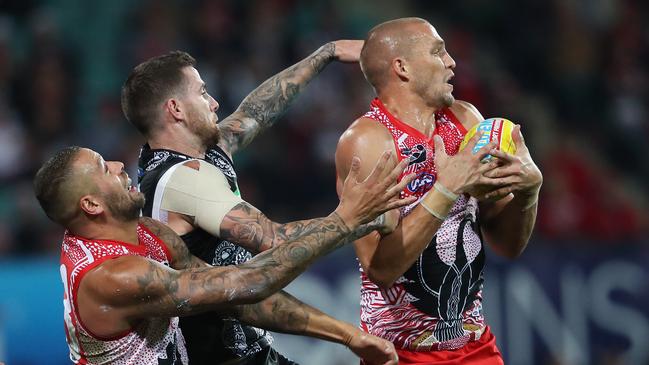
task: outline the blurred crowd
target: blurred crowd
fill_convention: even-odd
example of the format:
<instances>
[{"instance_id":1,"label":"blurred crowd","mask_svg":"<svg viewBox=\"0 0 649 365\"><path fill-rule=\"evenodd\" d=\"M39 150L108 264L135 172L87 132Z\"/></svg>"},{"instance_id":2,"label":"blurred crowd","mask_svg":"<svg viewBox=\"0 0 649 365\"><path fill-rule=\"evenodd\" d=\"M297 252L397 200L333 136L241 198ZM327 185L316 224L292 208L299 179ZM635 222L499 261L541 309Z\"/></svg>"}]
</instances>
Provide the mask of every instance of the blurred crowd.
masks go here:
<instances>
[{"instance_id":1,"label":"blurred crowd","mask_svg":"<svg viewBox=\"0 0 649 365\"><path fill-rule=\"evenodd\" d=\"M649 235L649 33L649 3L640 0L462 1L303 1L291 0L223 1L62 1L11 0L0 3L0 257L58 252L61 230L46 219L33 196L31 180L40 164L62 146L73 144L94 148L107 159L124 161L133 179L141 137L123 117L119 103L119 89L132 67L145 59L177 48L192 53L211 94L219 101L221 120L234 110L246 94L265 79L302 58L332 39L362 38L373 25L389 19L405 16L422 16L436 26L456 62L455 97L474 103L485 117L505 117L521 124L528 145L545 175L535 238L547 243L560 242L615 244L646 242ZM309 86L280 121L235 158L243 196L279 222L325 214L337 205L333 156L338 137L348 124L366 111L373 94L357 66L332 64Z\"/></svg>"}]
</instances>

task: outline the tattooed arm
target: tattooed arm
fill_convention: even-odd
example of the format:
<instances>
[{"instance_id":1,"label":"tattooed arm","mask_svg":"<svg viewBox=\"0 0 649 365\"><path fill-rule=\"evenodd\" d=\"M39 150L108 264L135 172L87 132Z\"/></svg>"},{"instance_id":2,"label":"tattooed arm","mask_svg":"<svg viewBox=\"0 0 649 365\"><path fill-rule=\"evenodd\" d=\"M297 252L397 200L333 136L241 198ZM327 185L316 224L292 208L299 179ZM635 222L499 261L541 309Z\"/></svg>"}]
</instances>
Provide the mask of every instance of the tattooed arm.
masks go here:
<instances>
[{"instance_id":1,"label":"tattooed arm","mask_svg":"<svg viewBox=\"0 0 649 365\"><path fill-rule=\"evenodd\" d=\"M271 221L258 209L246 202L241 202L231 209L225 216L220 226L220 238L234 242L252 252L257 253L294 240L308 233L316 226L320 224L324 218L318 218L296 221L282 224ZM349 239L355 240L375 230L391 231L394 227L396 222L386 222L385 213L374 220L355 229Z\"/></svg>"},{"instance_id":2,"label":"tattooed arm","mask_svg":"<svg viewBox=\"0 0 649 365\"><path fill-rule=\"evenodd\" d=\"M293 100L312 79L320 73L325 66L335 59L347 62L357 61L363 42L359 41L342 40L328 43L303 60L268 79L246 97L235 112L219 123L221 138L219 145L223 150L232 155L239 149L249 144L256 135L273 124L285 111Z\"/></svg>"},{"instance_id":3,"label":"tattooed arm","mask_svg":"<svg viewBox=\"0 0 649 365\"><path fill-rule=\"evenodd\" d=\"M274 294L258 303L234 306L232 310L225 310L244 322L260 328L273 331L313 337L344 345L367 362L375 364L381 364L394 360L395 352L391 343L385 340L372 336L345 322L340 321L300 301L284 291ZM190 254L183 241L169 228L160 222L143 216L139 221L165 242L172 256L171 266L176 269L183 269L209 267L206 263ZM311 221L309 230L316 228L323 222L325 218Z\"/></svg>"},{"instance_id":4,"label":"tattooed arm","mask_svg":"<svg viewBox=\"0 0 649 365\"><path fill-rule=\"evenodd\" d=\"M234 307L234 315L245 323L272 331L313 337L345 345L359 357L372 364L383 364L395 362L396 355L392 343L366 333L346 322L340 321L300 301L284 291L281 291L258 303L238 306Z\"/></svg>"},{"instance_id":5,"label":"tattooed arm","mask_svg":"<svg viewBox=\"0 0 649 365\"><path fill-rule=\"evenodd\" d=\"M257 303L234 306L232 310L225 310L243 322L268 330L312 337L344 345L361 358L372 364L382 364L394 361L395 353L393 346L390 342L368 334L362 331L348 323L333 318L313 307L300 301L284 291L280 291ZM150 218L143 217L139 221L165 242L172 256L172 268L179 269L210 267L206 263L190 254L182 240L169 228L163 224ZM309 230L316 228L323 222L325 218L311 221Z\"/></svg>"},{"instance_id":6,"label":"tattooed arm","mask_svg":"<svg viewBox=\"0 0 649 365\"><path fill-rule=\"evenodd\" d=\"M177 270L140 256L124 256L105 261L86 274L80 284L78 294L79 313L85 325L94 333L101 336L112 336L132 328L143 318L188 315L211 310L219 310L238 304L255 303L271 295L286 285L316 259L343 244L350 236L352 230L374 219L383 212L411 203L412 199L399 200L394 198L395 193L403 189L407 181L395 185L396 178L403 169L403 164L385 174L383 166L377 165L376 171L360 183L356 178L359 164L357 163L346 181L338 208L312 228L310 232L291 242L263 252L244 264L224 267L203 266L192 259L179 257L187 254L179 239L167 230L158 231L167 241L173 252L171 260L173 265L187 265L189 269Z\"/></svg>"}]
</instances>

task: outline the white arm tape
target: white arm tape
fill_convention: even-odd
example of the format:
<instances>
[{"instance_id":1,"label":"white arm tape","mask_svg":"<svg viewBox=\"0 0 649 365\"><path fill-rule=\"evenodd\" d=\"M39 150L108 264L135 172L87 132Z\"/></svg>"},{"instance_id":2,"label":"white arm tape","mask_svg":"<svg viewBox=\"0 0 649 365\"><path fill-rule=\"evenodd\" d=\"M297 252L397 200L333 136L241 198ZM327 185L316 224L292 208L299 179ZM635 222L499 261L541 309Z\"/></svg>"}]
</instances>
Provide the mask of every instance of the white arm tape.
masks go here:
<instances>
[{"instance_id":1,"label":"white arm tape","mask_svg":"<svg viewBox=\"0 0 649 365\"><path fill-rule=\"evenodd\" d=\"M232 192L226 178L218 168L204 161L198 160L200 165L199 170L183 165L176 168L166 184L162 195L161 209L186 215L194 218L194 226L197 226L215 236L219 236L221 222L229 211L243 200Z\"/></svg>"}]
</instances>

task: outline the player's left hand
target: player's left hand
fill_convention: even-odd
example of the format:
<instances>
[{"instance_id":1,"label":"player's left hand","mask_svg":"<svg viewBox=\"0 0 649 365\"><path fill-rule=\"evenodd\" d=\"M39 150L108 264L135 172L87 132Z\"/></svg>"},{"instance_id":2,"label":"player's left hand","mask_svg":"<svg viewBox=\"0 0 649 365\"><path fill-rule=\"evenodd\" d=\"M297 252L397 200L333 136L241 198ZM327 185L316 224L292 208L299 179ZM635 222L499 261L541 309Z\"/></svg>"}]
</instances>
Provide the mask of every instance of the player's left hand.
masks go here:
<instances>
[{"instance_id":1,"label":"player's left hand","mask_svg":"<svg viewBox=\"0 0 649 365\"><path fill-rule=\"evenodd\" d=\"M333 42L335 46L335 51L334 55L335 59L341 62L358 62L360 57L360 53L363 46L364 42L363 40L338 40Z\"/></svg>"},{"instance_id":2,"label":"player's left hand","mask_svg":"<svg viewBox=\"0 0 649 365\"><path fill-rule=\"evenodd\" d=\"M363 360L366 365L398 365L398 356L393 344L386 340L369 334L359 329L356 335L352 336L350 343L347 345L349 349Z\"/></svg>"},{"instance_id":3,"label":"player's left hand","mask_svg":"<svg viewBox=\"0 0 649 365\"><path fill-rule=\"evenodd\" d=\"M525 143L520 129L520 125L516 125L512 133L512 137L516 146L516 155L511 155L499 150L494 149L489 152L492 156L496 157L498 162L496 167L484 173L484 176L498 180L505 186L490 192L485 195L485 199L492 199L505 196L510 193L514 193L515 198L534 199L537 197L543 180L542 173L534 162Z\"/></svg>"}]
</instances>

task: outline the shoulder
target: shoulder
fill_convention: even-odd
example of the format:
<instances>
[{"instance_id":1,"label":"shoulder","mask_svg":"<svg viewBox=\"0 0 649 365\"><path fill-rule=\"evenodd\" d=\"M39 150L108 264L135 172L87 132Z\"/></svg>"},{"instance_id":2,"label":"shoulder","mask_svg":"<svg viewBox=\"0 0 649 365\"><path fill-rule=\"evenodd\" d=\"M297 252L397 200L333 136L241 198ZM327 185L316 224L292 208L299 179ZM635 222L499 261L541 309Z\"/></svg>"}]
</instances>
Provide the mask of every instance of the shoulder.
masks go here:
<instances>
[{"instance_id":1,"label":"shoulder","mask_svg":"<svg viewBox=\"0 0 649 365\"><path fill-rule=\"evenodd\" d=\"M358 157L361 161L360 177L365 176L369 173L376 162L385 151L391 151L396 154L394 142L391 134L384 126L372 119L363 116L355 121L350 126L341 136L338 143L335 156L336 167L339 178L345 178L351 166L352 157ZM390 160L395 164L398 162L396 157Z\"/></svg>"},{"instance_id":2,"label":"shoulder","mask_svg":"<svg viewBox=\"0 0 649 365\"><path fill-rule=\"evenodd\" d=\"M121 297L135 293L139 293L141 288L139 285L142 278L150 276L161 270L166 271L166 267L160 263L140 256L132 255L128 255L108 260L107 260L91 270L86 274L82 283L83 289L91 296L104 301L116 303ZM115 295L119 293L122 295Z\"/></svg>"},{"instance_id":3,"label":"shoulder","mask_svg":"<svg viewBox=\"0 0 649 365\"><path fill-rule=\"evenodd\" d=\"M383 145L392 143L392 137L389 131L382 125L371 118L361 117L353 122L341 136L338 143L338 150L357 147L367 147L366 144Z\"/></svg>"},{"instance_id":4,"label":"shoulder","mask_svg":"<svg viewBox=\"0 0 649 365\"><path fill-rule=\"evenodd\" d=\"M203 160L191 160L179 164L171 173L167 182L166 187L193 194L196 190L198 185L205 184L212 184L228 186L227 178L221 170L215 166Z\"/></svg>"},{"instance_id":5,"label":"shoulder","mask_svg":"<svg viewBox=\"0 0 649 365\"><path fill-rule=\"evenodd\" d=\"M161 234L165 232L166 231L164 230L169 228L166 226L161 222L149 217L141 216L143 217L140 217L138 223L147 228L152 233L157 236L160 237Z\"/></svg>"},{"instance_id":6,"label":"shoulder","mask_svg":"<svg viewBox=\"0 0 649 365\"><path fill-rule=\"evenodd\" d=\"M467 130L471 128L474 125L484 120L484 118L475 106L468 102L461 100L455 100L452 106L449 108Z\"/></svg>"}]
</instances>

